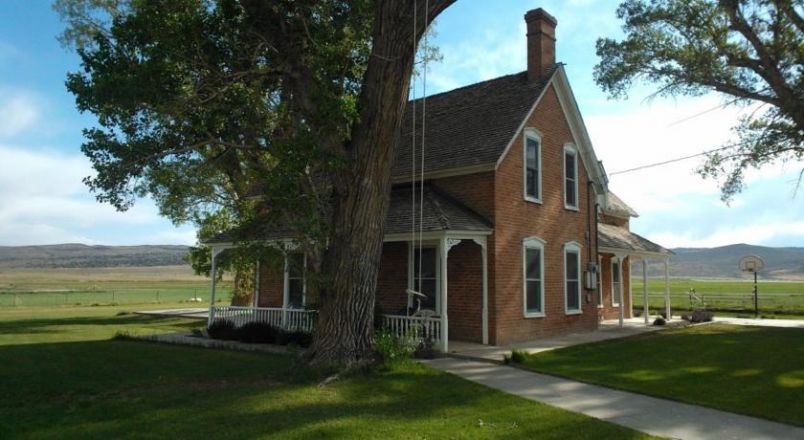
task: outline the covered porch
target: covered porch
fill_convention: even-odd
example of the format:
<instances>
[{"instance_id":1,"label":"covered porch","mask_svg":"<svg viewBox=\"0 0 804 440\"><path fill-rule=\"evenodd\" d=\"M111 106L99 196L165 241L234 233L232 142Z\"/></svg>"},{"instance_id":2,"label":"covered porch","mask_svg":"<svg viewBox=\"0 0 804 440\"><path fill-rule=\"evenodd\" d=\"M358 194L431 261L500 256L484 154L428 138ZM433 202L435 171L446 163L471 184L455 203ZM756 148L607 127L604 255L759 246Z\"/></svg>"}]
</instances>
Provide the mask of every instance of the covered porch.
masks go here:
<instances>
[{"instance_id":1,"label":"covered porch","mask_svg":"<svg viewBox=\"0 0 804 440\"><path fill-rule=\"evenodd\" d=\"M645 326L651 324L649 311L648 292L648 266L657 263L662 265L664 276L664 313L668 322L671 318L671 305L669 283L669 260L673 253L667 249L630 231L624 227L608 224L598 224L599 250L599 260L611 263L602 265L602 280L610 279L612 297L618 299L618 314L617 319L619 327L624 327L627 320L634 317L633 298L634 293L630 281L633 277L632 264L635 260L641 262L642 274L642 284L643 306L642 315ZM600 303L602 304L604 286L600 286Z\"/></svg>"}]
</instances>

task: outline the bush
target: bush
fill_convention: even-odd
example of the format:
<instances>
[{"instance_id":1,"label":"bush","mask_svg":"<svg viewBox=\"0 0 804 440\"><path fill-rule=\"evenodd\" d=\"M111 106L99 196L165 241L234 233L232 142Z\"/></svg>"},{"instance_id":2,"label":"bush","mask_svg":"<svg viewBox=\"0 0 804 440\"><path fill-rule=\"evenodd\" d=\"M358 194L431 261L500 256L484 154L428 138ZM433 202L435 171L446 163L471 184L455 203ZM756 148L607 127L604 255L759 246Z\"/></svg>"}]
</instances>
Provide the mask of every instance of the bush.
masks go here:
<instances>
[{"instance_id":1,"label":"bush","mask_svg":"<svg viewBox=\"0 0 804 440\"><path fill-rule=\"evenodd\" d=\"M706 310L694 310L691 314L683 316L682 318L692 323L709 322L713 320L714 314L713 312Z\"/></svg>"},{"instance_id":2,"label":"bush","mask_svg":"<svg viewBox=\"0 0 804 440\"><path fill-rule=\"evenodd\" d=\"M225 319L217 319L207 328L207 332L210 338L224 340L237 340L237 330L234 323L232 321Z\"/></svg>"},{"instance_id":3,"label":"bush","mask_svg":"<svg viewBox=\"0 0 804 440\"><path fill-rule=\"evenodd\" d=\"M435 358L437 354L437 350L435 349L434 342L430 337L421 339L416 347L414 354L414 357L421 359L431 359Z\"/></svg>"},{"instance_id":4,"label":"bush","mask_svg":"<svg viewBox=\"0 0 804 440\"><path fill-rule=\"evenodd\" d=\"M511 353L511 358L510 356L511 363L521 364L524 363L528 355L528 353L527 352L523 350L513 349Z\"/></svg>"},{"instance_id":5,"label":"bush","mask_svg":"<svg viewBox=\"0 0 804 440\"><path fill-rule=\"evenodd\" d=\"M666 325L666 321L665 318L661 317L658 317L654 320L653 325L656 326L662 326Z\"/></svg>"},{"instance_id":6,"label":"bush","mask_svg":"<svg viewBox=\"0 0 804 440\"><path fill-rule=\"evenodd\" d=\"M392 333L386 330L381 330L375 334L374 348L383 363L396 363L411 358L417 348L418 343L414 338L406 337L399 337Z\"/></svg>"},{"instance_id":7,"label":"bush","mask_svg":"<svg viewBox=\"0 0 804 440\"><path fill-rule=\"evenodd\" d=\"M269 324L261 322L250 322L240 327L237 331L239 341L247 343L255 343L270 344L276 342L279 334L279 329Z\"/></svg>"},{"instance_id":8,"label":"bush","mask_svg":"<svg viewBox=\"0 0 804 440\"><path fill-rule=\"evenodd\" d=\"M304 331L297 330L295 331L279 331L277 336L276 343L283 345L287 345L294 344L300 347L305 348L309 348L312 343L312 334Z\"/></svg>"}]
</instances>

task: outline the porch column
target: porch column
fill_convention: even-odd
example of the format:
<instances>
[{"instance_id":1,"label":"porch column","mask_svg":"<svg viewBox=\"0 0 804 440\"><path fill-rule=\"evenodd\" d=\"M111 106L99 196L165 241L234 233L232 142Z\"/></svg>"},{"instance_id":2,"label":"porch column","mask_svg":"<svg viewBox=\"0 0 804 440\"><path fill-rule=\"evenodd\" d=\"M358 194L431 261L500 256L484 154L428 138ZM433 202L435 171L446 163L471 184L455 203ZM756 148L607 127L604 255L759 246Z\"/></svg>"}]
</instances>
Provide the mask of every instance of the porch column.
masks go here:
<instances>
[{"instance_id":1,"label":"porch column","mask_svg":"<svg viewBox=\"0 0 804 440\"><path fill-rule=\"evenodd\" d=\"M669 259L665 257L664 262L664 273L665 295L665 310L668 322L671 318L671 306L670 299L669 276Z\"/></svg>"},{"instance_id":2,"label":"porch column","mask_svg":"<svg viewBox=\"0 0 804 440\"><path fill-rule=\"evenodd\" d=\"M628 291L629 299L629 317L632 318L634 317L633 308L633 292L631 280L632 278L632 256L628 255L628 264L629 272L628 270L629 277L628 281L629 287Z\"/></svg>"},{"instance_id":3,"label":"porch column","mask_svg":"<svg viewBox=\"0 0 804 440\"><path fill-rule=\"evenodd\" d=\"M213 247L211 250L211 269L210 273L211 277L210 296L210 303L208 315L208 326L214 322L215 316L216 285L217 283L217 271L216 260L220 250Z\"/></svg>"},{"instance_id":4,"label":"porch column","mask_svg":"<svg viewBox=\"0 0 804 440\"><path fill-rule=\"evenodd\" d=\"M286 249L283 254L284 256L283 287L283 294L282 317L282 327L284 330L287 326L287 312L289 301L289 265L288 252Z\"/></svg>"},{"instance_id":5,"label":"porch column","mask_svg":"<svg viewBox=\"0 0 804 440\"><path fill-rule=\"evenodd\" d=\"M260 282L260 263L259 258L256 263L255 274L255 288L253 304L253 308L259 307Z\"/></svg>"},{"instance_id":6,"label":"porch column","mask_svg":"<svg viewBox=\"0 0 804 440\"><path fill-rule=\"evenodd\" d=\"M479 239L477 238L472 240L477 244L481 246L482 281L482 343L487 346L489 342L488 327L488 284L487 251L487 239L485 238Z\"/></svg>"},{"instance_id":7,"label":"porch column","mask_svg":"<svg viewBox=\"0 0 804 440\"><path fill-rule=\"evenodd\" d=\"M624 282L623 275L623 270L624 258L627 256L624 254L615 254L619 261L618 267L619 279L618 287L619 299L619 327L623 328L624 324L624 301L623 286Z\"/></svg>"},{"instance_id":8,"label":"porch column","mask_svg":"<svg viewBox=\"0 0 804 440\"><path fill-rule=\"evenodd\" d=\"M448 283L447 276L448 246L446 237L442 237L439 243L440 269L441 286L440 291L441 300L440 307L441 329L442 351L446 353L448 350L448 333L447 295Z\"/></svg>"},{"instance_id":9,"label":"porch column","mask_svg":"<svg viewBox=\"0 0 804 440\"><path fill-rule=\"evenodd\" d=\"M642 262L643 294L643 309L644 323L649 326L649 298L648 293L647 270L647 266L649 263L649 258L643 258Z\"/></svg>"}]
</instances>

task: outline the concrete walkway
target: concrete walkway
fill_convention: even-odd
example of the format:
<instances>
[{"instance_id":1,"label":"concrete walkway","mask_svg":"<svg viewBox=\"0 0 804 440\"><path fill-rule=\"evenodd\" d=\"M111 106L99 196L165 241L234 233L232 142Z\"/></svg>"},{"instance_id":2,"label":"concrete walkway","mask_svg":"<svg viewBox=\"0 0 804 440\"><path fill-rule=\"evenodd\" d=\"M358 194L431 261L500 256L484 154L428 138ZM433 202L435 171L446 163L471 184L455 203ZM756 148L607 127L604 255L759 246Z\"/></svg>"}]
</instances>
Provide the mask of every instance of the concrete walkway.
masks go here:
<instances>
[{"instance_id":1,"label":"concrete walkway","mask_svg":"<svg viewBox=\"0 0 804 440\"><path fill-rule=\"evenodd\" d=\"M451 358L442 358L422 362L437 369L454 374L477 383L515 395L597 418L654 435L672 438L701 440L716 439L767 439L771 440L804 439L804 429L788 425L688 404L631 393L526 371L516 368L485 362L480 362Z\"/></svg>"},{"instance_id":2,"label":"concrete walkway","mask_svg":"<svg viewBox=\"0 0 804 440\"><path fill-rule=\"evenodd\" d=\"M758 319L744 318L720 317L714 316L714 322L727 324L753 326L769 327L792 328L800 328L804 329L804 320L788 319L768 319L756 318Z\"/></svg>"}]
</instances>

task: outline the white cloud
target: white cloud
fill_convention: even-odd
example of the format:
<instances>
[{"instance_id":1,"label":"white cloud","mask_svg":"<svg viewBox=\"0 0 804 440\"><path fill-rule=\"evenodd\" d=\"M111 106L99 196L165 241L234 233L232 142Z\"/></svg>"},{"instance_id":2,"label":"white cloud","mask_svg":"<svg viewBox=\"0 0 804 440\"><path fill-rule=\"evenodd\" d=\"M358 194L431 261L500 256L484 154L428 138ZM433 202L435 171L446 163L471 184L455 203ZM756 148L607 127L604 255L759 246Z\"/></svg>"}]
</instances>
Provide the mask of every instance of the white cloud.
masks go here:
<instances>
[{"instance_id":1,"label":"white cloud","mask_svg":"<svg viewBox=\"0 0 804 440\"><path fill-rule=\"evenodd\" d=\"M758 223L741 226L731 226L719 228L705 236L698 236L681 232L662 232L654 234L652 238L663 245L671 247L714 247L728 244L745 243L769 243L781 238L794 236L795 237L804 238L804 222L798 221L790 222L776 222Z\"/></svg>"},{"instance_id":2,"label":"white cloud","mask_svg":"<svg viewBox=\"0 0 804 440\"><path fill-rule=\"evenodd\" d=\"M12 92L4 92L0 89L0 138L11 138L35 127L40 115L40 107L36 98L30 93L16 91Z\"/></svg>"}]
</instances>

